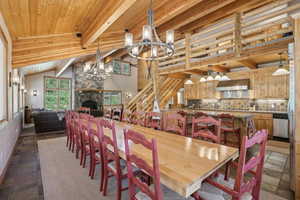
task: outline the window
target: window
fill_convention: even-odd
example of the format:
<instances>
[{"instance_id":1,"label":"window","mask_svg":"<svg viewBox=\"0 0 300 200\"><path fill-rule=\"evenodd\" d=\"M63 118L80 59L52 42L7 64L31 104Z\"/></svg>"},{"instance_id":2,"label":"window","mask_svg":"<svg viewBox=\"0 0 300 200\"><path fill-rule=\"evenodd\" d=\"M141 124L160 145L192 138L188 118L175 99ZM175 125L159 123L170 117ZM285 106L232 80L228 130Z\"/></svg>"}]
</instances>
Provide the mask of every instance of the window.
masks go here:
<instances>
[{"instance_id":1,"label":"window","mask_svg":"<svg viewBox=\"0 0 300 200\"><path fill-rule=\"evenodd\" d=\"M3 34L0 29L0 122L7 119L7 42Z\"/></svg>"},{"instance_id":2,"label":"window","mask_svg":"<svg viewBox=\"0 0 300 200\"><path fill-rule=\"evenodd\" d=\"M63 78L45 77L45 88L44 101L44 105L45 109L54 110L59 110L70 109L71 107L71 79Z\"/></svg>"},{"instance_id":3,"label":"window","mask_svg":"<svg viewBox=\"0 0 300 200\"><path fill-rule=\"evenodd\" d=\"M112 91L108 92L103 92L103 104L106 105L118 105L122 104L122 95L121 91Z\"/></svg>"},{"instance_id":4,"label":"window","mask_svg":"<svg viewBox=\"0 0 300 200\"><path fill-rule=\"evenodd\" d=\"M113 68L113 72L114 74L127 75L131 75L131 66L130 64L126 62L122 62L117 60L113 60L112 62Z\"/></svg>"}]
</instances>

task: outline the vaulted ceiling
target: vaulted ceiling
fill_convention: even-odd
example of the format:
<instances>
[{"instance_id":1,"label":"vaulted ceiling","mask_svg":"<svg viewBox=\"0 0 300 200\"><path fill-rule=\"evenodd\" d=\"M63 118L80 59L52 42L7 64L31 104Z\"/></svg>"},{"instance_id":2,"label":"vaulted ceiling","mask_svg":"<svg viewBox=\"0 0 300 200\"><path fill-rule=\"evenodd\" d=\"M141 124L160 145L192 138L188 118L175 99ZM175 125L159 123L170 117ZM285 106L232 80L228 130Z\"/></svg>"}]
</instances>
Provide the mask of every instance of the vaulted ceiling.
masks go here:
<instances>
[{"instance_id":1,"label":"vaulted ceiling","mask_svg":"<svg viewBox=\"0 0 300 200\"><path fill-rule=\"evenodd\" d=\"M97 40L100 39L100 49L106 51L122 47L123 43L124 30L127 29L132 32L138 37L141 32L142 27L146 22L146 13L151 0L0 0L0 11L3 15L13 40L13 67L20 67L55 60L77 57L94 53L97 47ZM182 37L184 32L190 32L195 30L226 16L238 11L242 11L251 9L273 1L274 0L162 0L154 0L155 24L158 28L159 32L163 32L169 29L175 29L177 34L177 38Z\"/></svg>"}]
</instances>

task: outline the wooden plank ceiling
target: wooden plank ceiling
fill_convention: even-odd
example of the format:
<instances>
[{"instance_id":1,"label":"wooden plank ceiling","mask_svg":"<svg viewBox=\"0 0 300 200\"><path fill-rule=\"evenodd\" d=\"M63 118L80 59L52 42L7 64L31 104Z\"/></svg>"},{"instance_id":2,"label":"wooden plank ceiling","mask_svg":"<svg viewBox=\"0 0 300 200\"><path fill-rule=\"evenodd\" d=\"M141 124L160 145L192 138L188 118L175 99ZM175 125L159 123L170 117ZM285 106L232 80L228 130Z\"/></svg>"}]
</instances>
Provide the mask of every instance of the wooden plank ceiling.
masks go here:
<instances>
[{"instance_id":1,"label":"wooden plank ceiling","mask_svg":"<svg viewBox=\"0 0 300 200\"><path fill-rule=\"evenodd\" d=\"M132 32L135 36L139 36L143 25L147 22L146 13L149 6L150 0L40 0L0 0L0 11L3 15L13 40L13 66L17 68L45 62L92 54L96 51L98 37L100 41L100 49L106 51L122 47L123 45L124 30L127 29ZM159 32L163 32L169 29L175 29L177 38L181 38L186 31L193 31L223 17L225 17L233 13L246 8L249 9L269 2L273 0L160 0L154 0L155 20L155 24L158 28Z\"/></svg>"}]
</instances>

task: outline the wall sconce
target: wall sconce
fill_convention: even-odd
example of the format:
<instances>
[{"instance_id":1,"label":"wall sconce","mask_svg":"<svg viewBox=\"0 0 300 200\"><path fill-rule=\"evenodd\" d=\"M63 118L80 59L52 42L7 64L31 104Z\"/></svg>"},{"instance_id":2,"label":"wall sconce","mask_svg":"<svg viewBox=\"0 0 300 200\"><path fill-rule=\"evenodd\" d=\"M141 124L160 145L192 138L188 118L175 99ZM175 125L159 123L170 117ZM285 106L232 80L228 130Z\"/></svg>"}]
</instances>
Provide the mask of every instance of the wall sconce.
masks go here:
<instances>
[{"instance_id":1,"label":"wall sconce","mask_svg":"<svg viewBox=\"0 0 300 200\"><path fill-rule=\"evenodd\" d=\"M128 100L129 99L132 97L132 93L128 92L125 92L125 96Z\"/></svg>"},{"instance_id":2,"label":"wall sconce","mask_svg":"<svg viewBox=\"0 0 300 200\"><path fill-rule=\"evenodd\" d=\"M38 94L38 90L32 90L32 96L37 96Z\"/></svg>"},{"instance_id":3,"label":"wall sconce","mask_svg":"<svg viewBox=\"0 0 300 200\"><path fill-rule=\"evenodd\" d=\"M13 75L12 82L13 85L18 85L20 83L20 79L16 74L14 77Z\"/></svg>"}]
</instances>

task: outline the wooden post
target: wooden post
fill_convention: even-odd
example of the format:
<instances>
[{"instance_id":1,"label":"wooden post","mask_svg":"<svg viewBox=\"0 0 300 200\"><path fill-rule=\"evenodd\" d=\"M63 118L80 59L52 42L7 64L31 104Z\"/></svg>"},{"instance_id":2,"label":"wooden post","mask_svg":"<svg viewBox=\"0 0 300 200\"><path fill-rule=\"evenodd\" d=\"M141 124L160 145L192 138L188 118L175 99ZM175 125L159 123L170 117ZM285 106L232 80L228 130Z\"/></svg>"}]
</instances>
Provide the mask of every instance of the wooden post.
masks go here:
<instances>
[{"instance_id":1,"label":"wooden post","mask_svg":"<svg viewBox=\"0 0 300 200\"><path fill-rule=\"evenodd\" d=\"M295 111L295 135L294 142L295 166L291 166L291 169L295 169L295 199L298 200L300 199L300 15L298 15L296 19L295 17L294 24L294 38L295 42L294 47L294 58L295 80Z\"/></svg>"},{"instance_id":2,"label":"wooden post","mask_svg":"<svg viewBox=\"0 0 300 200\"><path fill-rule=\"evenodd\" d=\"M241 54L242 45L241 40L241 13L237 12L239 13L235 13L235 19L234 36L234 41L235 51L235 55L239 57Z\"/></svg>"},{"instance_id":3,"label":"wooden post","mask_svg":"<svg viewBox=\"0 0 300 200\"><path fill-rule=\"evenodd\" d=\"M185 63L186 63L185 67L188 68L190 67L190 63L191 51L191 33L186 33L185 36L185 55L186 53L185 58Z\"/></svg>"},{"instance_id":4,"label":"wooden post","mask_svg":"<svg viewBox=\"0 0 300 200\"><path fill-rule=\"evenodd\" d=\"M159 88L158 83L159 79L158 75L159 77L158 72L158 62L156 61L152 61L152 78L153 86L154 96L158 103L158 106L160 101L159 96Z\"/></svg>"}]
</instances>

